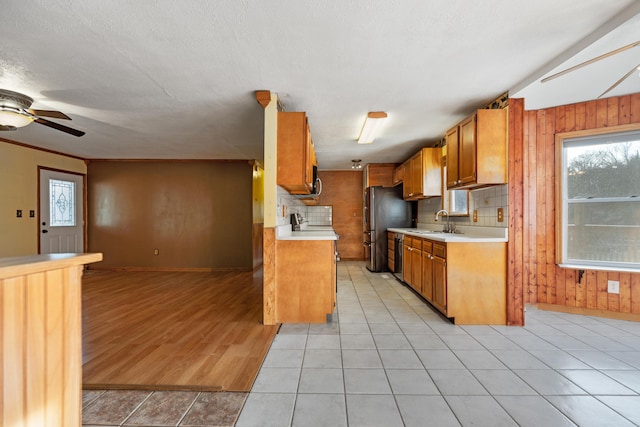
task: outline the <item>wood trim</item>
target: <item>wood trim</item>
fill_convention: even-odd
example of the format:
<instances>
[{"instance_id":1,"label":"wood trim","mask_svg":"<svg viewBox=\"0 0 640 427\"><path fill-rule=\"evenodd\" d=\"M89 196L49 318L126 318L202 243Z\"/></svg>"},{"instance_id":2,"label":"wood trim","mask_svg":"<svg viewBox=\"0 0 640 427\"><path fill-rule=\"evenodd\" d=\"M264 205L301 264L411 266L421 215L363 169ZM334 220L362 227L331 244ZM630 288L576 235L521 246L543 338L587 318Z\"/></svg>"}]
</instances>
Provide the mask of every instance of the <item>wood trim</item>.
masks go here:
<instances>
[{"instance_id":1,"label":"wood trim","mask_svg":"<svg viewBox=\"0 0 640 427\"><path fill-rule=\"evenodd\" d=\"M573 131L561 132L556 133L555 136L556 145L562 142L563 139L606 134L620 132L640 130L640 123L632 123L630 124L626 124L613 126L609 126L602 128L586 129Z\"/></svg>"},{"instance_id":2,"label":"wood trim","mask_svg":"<svg viewBox=\"0 0 640 427\"><path fill-rule=\"evenodd\" d=\"M581 307L574 307L565 305L541 303L533 304L540 310L567 313L589 316L593 316L614 319L640 322L640 314L635 314L611 311L604 309L597 309Z\"/></svg>"},{"instance_id":3,"label":"wood trim","mask_svg":"<svg viewBox=\"0 0 640 427\"><path fill-rule=\"evenodd\" d=\"M515 260L525 260L525 252L528 247L523 230L525 229L524 218L525 194L524 185L525 163L521 160L525 156L524 137L524 99L509 99L509 105L507 115L508 146L506 151L511 154L508 157L508 195L509 205L508 232L511 237L507 244L507 305L506 324L520 326L524 325L524 275L525 270L517 267Z\"/></svg>"},{"instance_id":4,"label":"wood trim","mask_svg":"<svg viewBox=\"0 0 640 427\"><path fill-rule=\"evenodd\" d=\"M87 267L89 269L95 271L118 271L141 272L217 272L232 271L236 272L253 271L253 268L237 267L211 268L185 267L101 267L99 265Z\"/></svg>"},{"instance_id":5,"label":"wood trim","mask_svg":"<svg viewBox=\"0 0 640 427\"><path fill-rule=\"evenodd\" d=\"M85 158L61 152L40 147L4 138L0 138L0 142L4 142L10 144L20 146L22 147L54 154L71 158L86 161L87 159Z\"/></svg>"},{"instance_id":6,"label":"wood trim","mask_svg":"<svg viewBox=\"0 0 640 427\"><path fill-rule=\"evenodd\" d=\"M254 160L240 159L172 159L156 158L158 159L144 158L140 159L136 158L109 158L105 159L97 158L86 159L87 163L98 162L118 162L122 163L129 162L145 163L146 162L152 162L181 163L200 162L207 163L246 163L253 165L255 161Z\"/></svg>"},{"instance_id":7,"label":"wood trim","mask_svg":"<svg viewBox=\"0 0 640 427\"><path fill-rule=\"evenodd\" d=\"M255 92L255 96L258 103L264 108L268 106L271 101L271 95L270 91L266 90L259 90Z\"/></svg>"},{"instance_id":8,"label":"wood trim","mask_svg":"<svg viewBox=\"0 0 640 427\"><path fill-rule=\"evenodd\" d=\"M263 256L263 324L268 325L276 325L276 313L275 309L276 295L276 232L275 228L265 227L263 231L263 245L264 249Z\"/></svg>"}]
</instances>

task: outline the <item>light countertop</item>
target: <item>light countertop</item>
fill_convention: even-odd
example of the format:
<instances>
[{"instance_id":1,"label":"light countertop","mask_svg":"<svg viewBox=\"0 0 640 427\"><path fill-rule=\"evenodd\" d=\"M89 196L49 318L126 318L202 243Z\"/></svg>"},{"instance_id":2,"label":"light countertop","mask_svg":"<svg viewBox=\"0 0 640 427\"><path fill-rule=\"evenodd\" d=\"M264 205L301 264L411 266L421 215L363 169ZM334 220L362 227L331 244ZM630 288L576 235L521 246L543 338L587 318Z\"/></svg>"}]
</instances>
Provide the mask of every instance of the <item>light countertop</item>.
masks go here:
<instances>
[{"instance_id":1,"label":"light countertop","mask_svg":"<svg viewBox=\"0 0 640 427\"><path fill-rule=\"evenodd\" d=\"M390 228L386 230L409 235L416 237L421 237L436 241L451 243L459 242L457 243L471 242L475 243L508 242L507 228L489 227L459 226L456 228L462 233L442 233L442 226L437 226L437 228Z\"/></svg>"},{"instance_id":2,"label":"light countertop","mask_svg":"<svg viewBox=\"0 0 640 427\"><path fill-rule=\"evenodd\" d=\"M277 234L277 239L282 240L336 240L339 238L331 226L310 226L303 224L301 231L291 231L291 227L290 225L278 227Z\"/></svg>"}]
</instances>

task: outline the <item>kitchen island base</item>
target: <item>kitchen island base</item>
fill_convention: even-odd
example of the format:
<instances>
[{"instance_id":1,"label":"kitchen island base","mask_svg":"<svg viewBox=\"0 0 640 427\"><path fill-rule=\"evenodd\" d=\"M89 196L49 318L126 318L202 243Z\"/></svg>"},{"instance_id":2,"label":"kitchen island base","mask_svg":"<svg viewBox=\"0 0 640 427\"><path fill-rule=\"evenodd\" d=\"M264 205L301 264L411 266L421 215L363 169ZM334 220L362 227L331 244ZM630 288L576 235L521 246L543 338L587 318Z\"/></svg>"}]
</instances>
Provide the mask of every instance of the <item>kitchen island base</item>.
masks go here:
<instances>
[{"instance_id":1,"label":"kitchen island base","mask_svg":"<svg viewBox=\"0 0 640 427\"><path fill-rule=\"evenodd\" d=\"M280 323L326 323L328 315L333 313L336 300L336 269L335 240L276 240L277 250L275 304L276 321Z\"/></svg>"}]
</instances>

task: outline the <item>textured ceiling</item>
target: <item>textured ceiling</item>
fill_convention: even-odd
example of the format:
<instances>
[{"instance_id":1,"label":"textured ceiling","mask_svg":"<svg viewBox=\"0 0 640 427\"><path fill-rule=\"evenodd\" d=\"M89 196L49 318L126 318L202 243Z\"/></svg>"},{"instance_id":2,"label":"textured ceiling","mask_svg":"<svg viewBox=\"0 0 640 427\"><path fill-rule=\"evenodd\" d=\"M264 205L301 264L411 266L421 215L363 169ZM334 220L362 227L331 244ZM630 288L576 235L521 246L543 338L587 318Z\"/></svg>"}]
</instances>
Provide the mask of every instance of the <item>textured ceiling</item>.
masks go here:
<instances>
[{"instance_id":1,"label":"textured ceiling","mask_svg":"<svg viewBox=\"0 0 640 427\"><path fill-rule=\"evenodd\" d=\"M363 0L338 2L289 0L279 1L94 1L5 1L0 18L0 88L21 92L35 98L33 108L61 110L74 120L62 123L86 132L80 139L34 123L14 132L0 132L0 137L85 158L261 159L263 114L253 95L255 90L275 91L288 111L307 111L321 169L347 169L355 157L366 163L402 161L420 147L434 143L453 123L507 91L526 99L526 109L596 98L632 66L626 62L640 62L640 47L548 83L538 83L541 77L640 38L638 0L437 0L423 1ZM371 145L359 145L355 142L367 111L386 111L390 116L381 136ZM640 79L633 76L609 96L640 91Z\"/></svg>"}]
</instances>

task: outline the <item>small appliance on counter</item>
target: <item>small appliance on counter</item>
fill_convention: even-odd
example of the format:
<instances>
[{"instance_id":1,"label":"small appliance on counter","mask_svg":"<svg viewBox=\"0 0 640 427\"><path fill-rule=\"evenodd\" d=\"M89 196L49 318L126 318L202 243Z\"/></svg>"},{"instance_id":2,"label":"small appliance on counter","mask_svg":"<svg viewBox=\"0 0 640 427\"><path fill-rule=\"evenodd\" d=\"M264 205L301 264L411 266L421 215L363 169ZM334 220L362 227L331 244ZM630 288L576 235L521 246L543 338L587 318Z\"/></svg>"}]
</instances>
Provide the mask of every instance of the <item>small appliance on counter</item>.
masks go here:
<instances>
[{"instance_id":1,"label":"small appliance on counter","mask_svg":"<svg viewBox=\"0 0 640 427\"><path fill-rule=\"evenodd\" d=\"M303 219L300 213L293 213L295 214L290 214L290 222L292 227L292 231L300 231L300 229Z\"/></svg>"}]
</instances>

